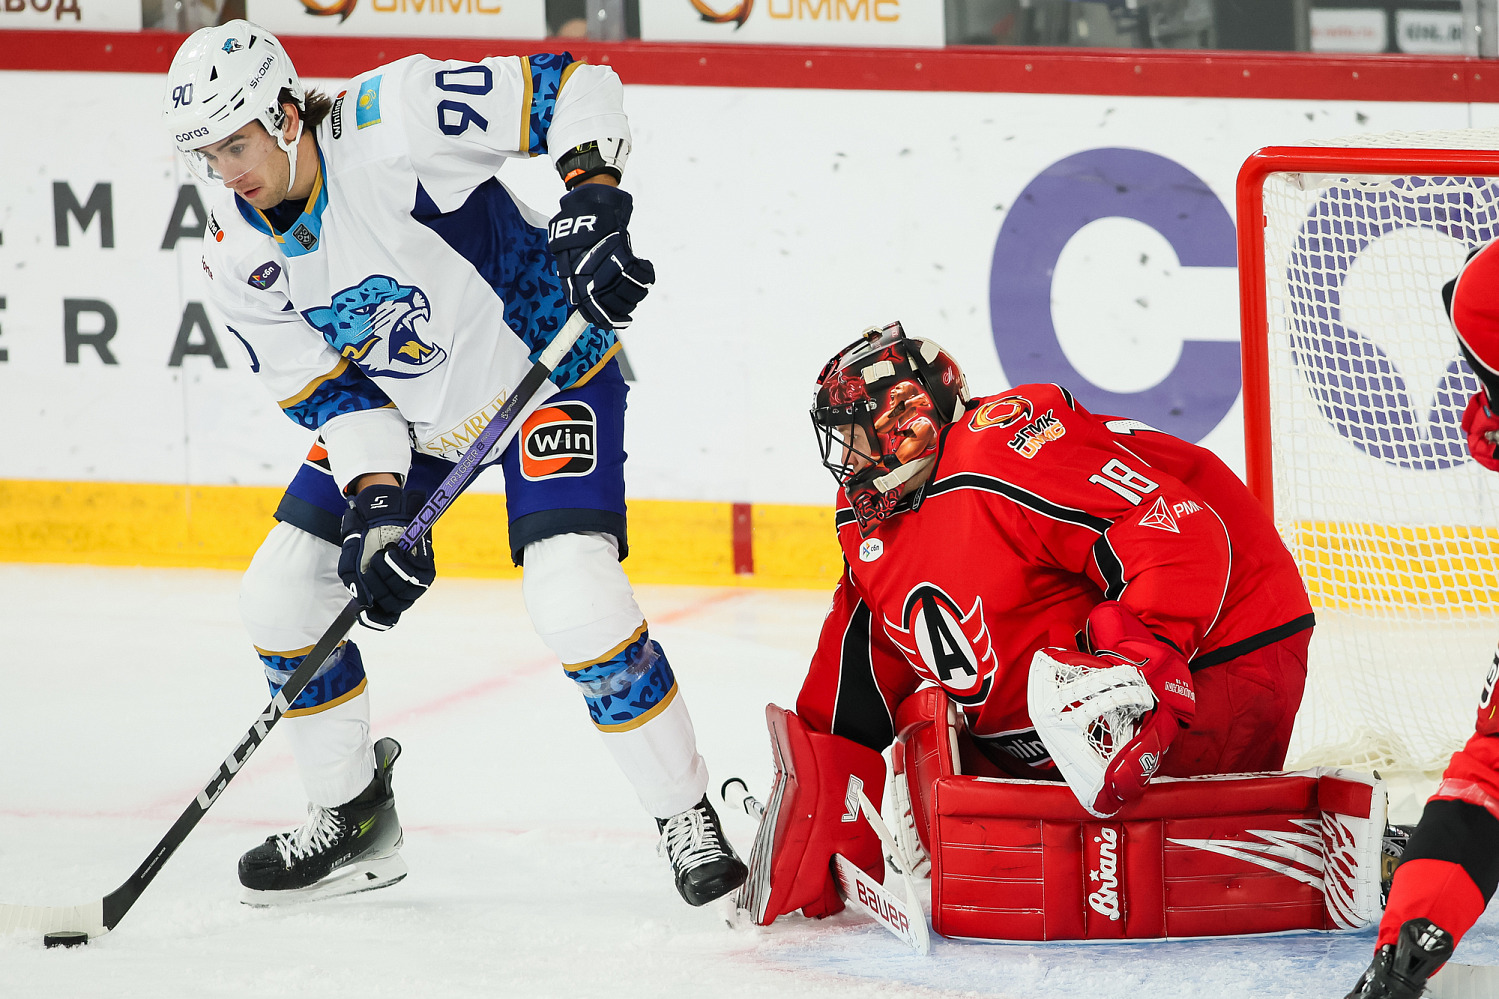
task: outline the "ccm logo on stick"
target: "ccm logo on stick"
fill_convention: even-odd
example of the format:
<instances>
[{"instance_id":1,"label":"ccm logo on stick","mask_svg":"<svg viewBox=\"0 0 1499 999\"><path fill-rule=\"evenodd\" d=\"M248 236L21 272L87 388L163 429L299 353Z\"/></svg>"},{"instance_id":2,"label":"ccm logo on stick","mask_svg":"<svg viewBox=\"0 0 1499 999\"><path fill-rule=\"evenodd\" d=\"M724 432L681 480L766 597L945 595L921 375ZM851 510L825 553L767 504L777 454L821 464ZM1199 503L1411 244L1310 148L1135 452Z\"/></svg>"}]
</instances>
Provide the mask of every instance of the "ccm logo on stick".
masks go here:
<instances>
[{"instance_id":1,"label":"ccm logo on stick","mask_svg":"<svg viewBox=\"0 0 1499 999\"><path fill-rule=\"evenodd\" d=\"M588 404L581 402L564 402L544 406L529 416L523 425L521 433L521 472L527 480L583 476L593 471L597 463L597 430L595 413Z\"/></svg>"}]
</instances>

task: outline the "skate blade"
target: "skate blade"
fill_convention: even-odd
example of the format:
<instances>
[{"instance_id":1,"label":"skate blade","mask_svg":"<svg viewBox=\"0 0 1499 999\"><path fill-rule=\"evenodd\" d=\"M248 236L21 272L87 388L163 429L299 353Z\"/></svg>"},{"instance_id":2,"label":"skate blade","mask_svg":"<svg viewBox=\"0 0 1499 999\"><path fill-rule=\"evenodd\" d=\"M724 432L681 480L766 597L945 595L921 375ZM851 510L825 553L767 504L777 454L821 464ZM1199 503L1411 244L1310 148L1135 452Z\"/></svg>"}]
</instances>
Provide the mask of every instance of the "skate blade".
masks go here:
<instances>
[{"instance_id":1,"label":"skate blade","mask_svg":"<svg viewBox=\"0 0 1499 999\"><path fill-rule=\"evenodd\" d=\"M251 907L265 908L306 903L328 898L375 890L392 885L406 877L408 868L398 853L387 857L357 862L335 871L326 878L305 888L271 891L242 889L241 902Z\"/></svg>"}]
</instances>

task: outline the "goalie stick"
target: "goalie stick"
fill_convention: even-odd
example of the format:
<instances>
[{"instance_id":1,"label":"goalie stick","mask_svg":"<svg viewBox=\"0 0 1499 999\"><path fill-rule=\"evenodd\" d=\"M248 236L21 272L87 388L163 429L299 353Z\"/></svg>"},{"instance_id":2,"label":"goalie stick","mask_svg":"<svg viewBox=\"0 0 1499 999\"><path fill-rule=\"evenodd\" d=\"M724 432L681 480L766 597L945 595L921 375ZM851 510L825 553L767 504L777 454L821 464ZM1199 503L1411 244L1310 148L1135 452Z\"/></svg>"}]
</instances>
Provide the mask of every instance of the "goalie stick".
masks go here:
<instances>
[{"instance_id":1,"label":"goalie stick","mask_svg":"<svg viewBox=\"0 0 1499 999\"><path fill-rule=\"evenodd\" d=\"M101 898L78 906L29 906L0 903L0 931L84 932L90 937L102 935L116 927L157 874L237 774L355 624L362 606L354 599L349 601L212 777L132 875L120 887ZM520 411L548 378L588 325L581 313L574 313L539 356L489 423L434 492L396 543L406 551L419 540L478 474L480 463L513 423Z\"/></svg>"},{"instance_id":2,"label":"goalie stick","mask_svg":"<svg viewBox=\"0 0 1499 999\"><path fill-rule=\"evenodd\" d=\"M894 858L902 876L906 897L902 900L857 865L840 854L833 854L833 868L840 896L849 904L868 915L896 937L922 955L930 954L930 934L913 878L908 872L910 866L879 813L861 789L858 793L860 810L890 856ZM765 814L764 805L750 794L744 780L730 777L721 787L720 796L727 806L741 810L762 822ZM739 792L730 791L732 785L738 785Z\"/></svg>"}]
</instances>

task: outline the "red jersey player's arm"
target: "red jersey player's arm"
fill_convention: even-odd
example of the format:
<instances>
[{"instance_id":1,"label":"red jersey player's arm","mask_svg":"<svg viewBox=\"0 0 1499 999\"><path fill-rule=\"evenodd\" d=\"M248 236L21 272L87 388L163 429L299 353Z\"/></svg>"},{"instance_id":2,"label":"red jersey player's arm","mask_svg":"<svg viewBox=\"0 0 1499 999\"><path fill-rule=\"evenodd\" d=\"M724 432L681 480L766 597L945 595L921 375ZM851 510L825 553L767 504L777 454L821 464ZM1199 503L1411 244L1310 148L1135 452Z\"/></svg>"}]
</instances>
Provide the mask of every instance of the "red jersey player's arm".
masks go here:
<instances>
[{"instance_id":1,"label":"red jersey player's arm","mask_svg":"<svg viewBox=\"0 0 1499 999\"><path fill-rule=\"evenodd\" d=\"M813 730L836 734L879 751L894 742L894 708L919 685L917 676L885 634L877 617L856 591L846 564L819 636L819 642L797 700L797 713Z\"/></svg>"},{"instance_id":2,"label":"red jersey player's arm","mask_svg":"<svg viewBox=\"0 0 1499 999\"><path fill-rule=\"evenodd\" d=\"M1231 547L1225 524L1212 504L1170 472L1120 444L1093 415L1069 399L1070 413L1057 409L1068 429L1029 461L1004 460L1004 468L1034 500L1018 504L1047 554L1061 568L1088 576L1107 596L1126 605L1155 633L1191 659L1221 612L1229 578Z\"/></svg>"},{"instance_id":3,"label":"red jersey player's arm","mask_svg":"<svg viewBox=\"0 0 1499 999\"><path fill-rule=\"evenodd\" d=\"M1459 274L1443 288L1444 302L1464 355L1484 386L1491 403L1499 396L1499 343L1499 287L1495 283L1499 276L1499 241L1492 241L1470 253Z\"/></svg>"}]
</instances>

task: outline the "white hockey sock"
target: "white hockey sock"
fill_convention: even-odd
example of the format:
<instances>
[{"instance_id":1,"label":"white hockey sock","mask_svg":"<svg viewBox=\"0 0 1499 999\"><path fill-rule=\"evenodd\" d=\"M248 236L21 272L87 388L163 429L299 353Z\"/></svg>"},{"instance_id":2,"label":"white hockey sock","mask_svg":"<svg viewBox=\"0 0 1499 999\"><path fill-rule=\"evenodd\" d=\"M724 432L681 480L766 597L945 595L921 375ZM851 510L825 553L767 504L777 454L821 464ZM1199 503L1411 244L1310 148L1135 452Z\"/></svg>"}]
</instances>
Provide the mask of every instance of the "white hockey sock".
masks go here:
<instances>
[{"instance_id":1,"label":"white hockey sock","mask_svg":"<svg viewBox=\"0 0 1499 999\"><path fill-rule=\"evenodd\" d=\"M369 724L369 699L366 691L343 702L315 713L285 716L280 723L288 732L302 781L310 802L323 807L333 807L350 801L368 786L374 774L374 756Z\"/></svg>"}]
</instances>

